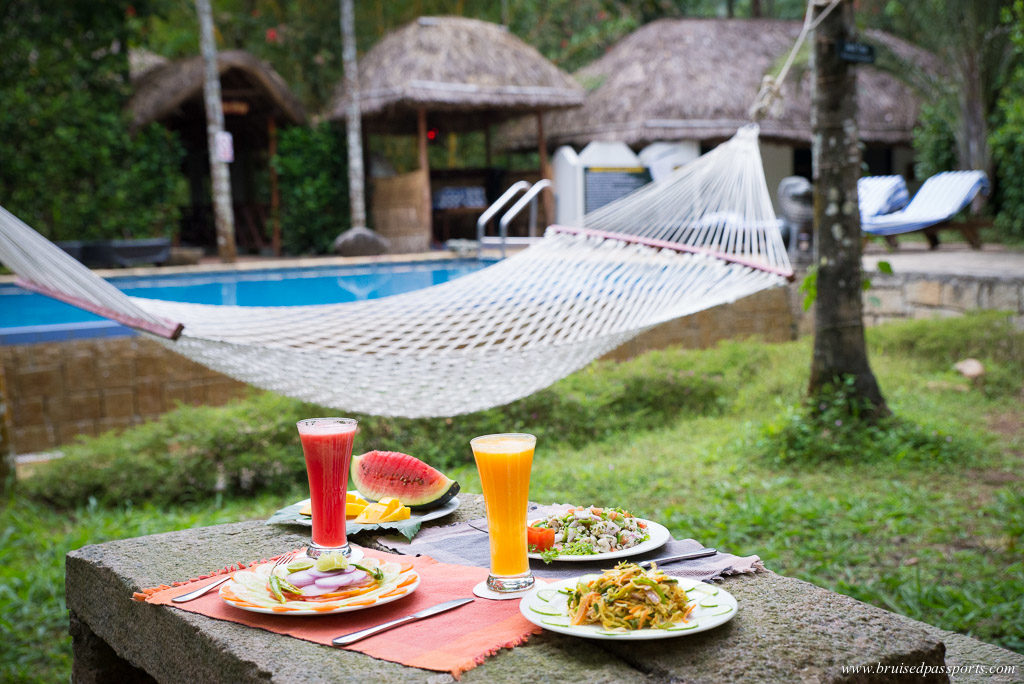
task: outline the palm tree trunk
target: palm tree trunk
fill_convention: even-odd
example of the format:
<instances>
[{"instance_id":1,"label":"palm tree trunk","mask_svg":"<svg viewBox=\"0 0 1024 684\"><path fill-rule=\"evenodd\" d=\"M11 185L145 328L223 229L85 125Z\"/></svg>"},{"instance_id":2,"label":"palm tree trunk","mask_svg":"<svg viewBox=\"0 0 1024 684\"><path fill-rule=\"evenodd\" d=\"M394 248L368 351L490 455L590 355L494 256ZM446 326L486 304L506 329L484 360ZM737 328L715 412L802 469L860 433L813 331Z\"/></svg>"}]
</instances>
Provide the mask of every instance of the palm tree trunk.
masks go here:
<instances>
[{"instance_id":1,"label":"palm tree trunk","mask_svg":"<svg viewBox=\"0 0 1024 684\"><path fill-rule=\"evenodd\" d=\"M812 397L848 375L854 378L855 398L866 400L875 410L876 415L888 414L888 410L868 362L862 315L861 284L861 241L857 192L860 158L856 120L856 84L853 67L838 57L837 42L848 39L852 24L853 0L843 0L819 25L814 34L814 86L812 120L815 178L815 242L817 250L817 297L815 301L814 341L809 390ZM814 13L818 17L829 4L828 0L814 0Z\"/></svg>"},{"instance_id":2,"label":"palm tree trunk","mask_svg":"<svg viewBox=\"0 0 1024 684\"><path fill-rule=\"evenodd\" d=\"M200 43L204 64L204 98L207 122L207 137L218 251L221 260L229 264L237 259L230 178L227 163L219 160L217 156L217 137L224 129L224 123L216 48L214 37L210 0L195 0L200 26Z\"/></svg>"},{"instance_id":3,"label":"palm tree trunk","mask_svg":"<svg viewBox=\"0 0 1024 684\"><path fill-rule=\"evenodd\" d=\"M364 176L358 70L356 59L357 53L353 14L353 0L341 0L340 7L345 90L349 97L346 118L348 158L348 171L351 223L352 227L366 228Z\"/></svg>"}]
</instances>

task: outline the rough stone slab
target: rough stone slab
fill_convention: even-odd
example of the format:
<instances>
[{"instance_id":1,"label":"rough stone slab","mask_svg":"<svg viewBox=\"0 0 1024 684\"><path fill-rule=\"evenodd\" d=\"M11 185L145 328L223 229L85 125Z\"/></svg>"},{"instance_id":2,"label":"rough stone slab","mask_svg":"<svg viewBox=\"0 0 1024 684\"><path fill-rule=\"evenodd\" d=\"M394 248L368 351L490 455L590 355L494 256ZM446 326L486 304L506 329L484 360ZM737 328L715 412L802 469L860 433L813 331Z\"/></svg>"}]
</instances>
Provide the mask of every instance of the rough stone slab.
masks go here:
<instances>
[{"instance_id":1,"label":"rough stone slab","mask_svg":"<svg viewBox=\"0 0 1024 684\"><path fill-rule=\"evenodd\" d=\"M524 646L503 651L463 676L464 682L515 682L547 680L565 682L875 681L844 676L839 669L844 665L943 663L944 641L955 640L961 662L1015 663L1024 658L990 645L945 632L794 579L768 572L726 579L721 585L737 597L741 609L734 620L711 632L653 642L623 644L575 639L547 632L533 637ZM121 658L153 675L159 681L429 682L435 684L451 681L447 674L416 669L171 608L131 601L132 591L201 574L232 563L271 556L306 543L308 530L265 525L260 520L115 541L87 547L68 553L66 589L69 611ZM463 494L463 506L454 514L437 522L445 524L482 515L481 497ZM79 681L90 681L87 663L75 670ZM356 540L373 546L373 537Z\"/></svg>"},{"instance_id":2,"label":"rough stone slab","mask_svg":"<svg viewBox=\"0 0 1024 684\"><path fill-rule=\"evenodd\" d=\"M719 585L734 595L740 605L736 617L721 628L674 641L669 649L663 643L611 644L610 650L661 679L693 682L758 681L794 681L817 682L882 681L892 678L851 678L843 674L842 667L882 664L944 664L943 641L930 633L923 624L796 579L769 572L727 579ZM926 681L948 681L943 676Z\"/></svg>"}]
</instances>

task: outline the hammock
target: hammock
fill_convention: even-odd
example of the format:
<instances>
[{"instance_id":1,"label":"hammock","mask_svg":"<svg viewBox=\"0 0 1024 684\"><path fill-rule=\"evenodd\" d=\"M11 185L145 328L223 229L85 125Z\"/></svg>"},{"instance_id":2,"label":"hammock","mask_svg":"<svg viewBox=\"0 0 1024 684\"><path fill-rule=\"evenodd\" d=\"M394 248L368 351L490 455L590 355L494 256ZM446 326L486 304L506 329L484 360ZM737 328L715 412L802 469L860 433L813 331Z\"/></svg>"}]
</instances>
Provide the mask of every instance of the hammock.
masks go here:
<instances>
[{"instance_id":1,"label":"hammock","mask_svg":"<svg viewBox=\"0 0 1024 684\"><path fill-rule=\"evenodd\" d=\"M19 276L19 284L130 325L180 353L215 370L262 388L341 410L388 416L421 417L451 416L505 404L541 390L655 325L783 284L792 273L772 209L758 148L756 126L747 126L731 140L676 171L669 179L651 184L586 216L585 227L551 226L539 243L490 267L434 287L380 299L331 305L260 307L191 304L129 297L97 276L0 207L0 260Z\"/></svg>"}]
</instances>

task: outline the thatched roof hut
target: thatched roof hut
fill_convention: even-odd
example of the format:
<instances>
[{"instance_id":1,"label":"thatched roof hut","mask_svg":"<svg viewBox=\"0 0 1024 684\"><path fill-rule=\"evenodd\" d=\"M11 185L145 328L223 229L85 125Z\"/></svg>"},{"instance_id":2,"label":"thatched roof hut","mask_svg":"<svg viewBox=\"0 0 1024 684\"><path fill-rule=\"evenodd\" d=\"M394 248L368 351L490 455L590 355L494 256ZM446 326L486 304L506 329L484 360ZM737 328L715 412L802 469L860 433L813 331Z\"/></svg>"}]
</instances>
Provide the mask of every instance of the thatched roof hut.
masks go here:
<instances>
[{"instance_id":1,"label":"thatched roof hut","mask_svg":"<svg viewBox=\"0 0 1024 684\"><path fill-rule=\"evenodd\" d=\"M226 101L246 101L251 111L258 110L265 114L273 115L279 124L296 124L306 122L306 114L301 104L278 73L273 68L250 53L239 50L218 53L218 67L221 78L222 98ZM134 93L127 104L133 115L133 128L138 129L154 121L163 121L181 114L182 106L198 100L201 109L203 90L203 63L201 55L191 58L158 64L133 79Z\"/></svg>"},{"instance_id":2,"label":"thatched roof hut","mask_svg":"<svg viewBox=\"0 0 1024 684\"><path fill-rule=\"evenodd\" d=\"M664 19L647 24L617 43L602 57L573 75L588 91L586 105L575 110L555 113L545 119L550 143L582 146L594 140L621 141L635 147L662 140L716 141L732 136L740 126L750 121L748 111L757 96L763 76L779 66L800 33L801 22L761 19ZM857 66L860 137L868 143L909 144L920 103L908 86L890 74L869 66ZM784 85L780 102L761 123L761 139L803 145L811 143L811 74L794 69ZM932 56L889 34L869 31L867 41L885 46L901 57L925 65L935 65ZM531 144L528 121L506 125L498 139L509 149L527 149Z\"/></svg>"},{"instance_id":3,"label":"thatched roof hut","mask_svg":"<svg viewBox=\"0 0 1024 684\"><path fill-rule=\"evenodd\" d=\"M508 118L534 112L582 105L584 90L568 75L502 26L479 20L457 17L422 17L383 37L359 62L360 107L366 130L381 132L412 132L416 130L418 112L423 109L432 114L430 123L445 132L476 130ZM346 93L339 87L330 107L331 118L345 119Z\"/></svg>"},{"instance_id":4,"label":"thatched roof hut","mask_svg":"<svg viewBox=\"0 0 1024 684\"><path fill-rule=\"evenodd\" d=\"M488 163L490 167L490 126L531 112L531 146L540 150L540 177L550 177L542 121L543 112L582 105L585 91L568 75L500 25L459 17L422 17L385 36L359 62L359 101L362 129L367 132L418 136L419 170L401 177L375 180L373 216L376 229L388 238L396 251L419 251L427 248L433 238L432 180L427 153L428 127L439 134L484 130ZM345 120L350 94L339 87L330 107L330 119ZM552 213L553 199L544 192L546 213Z\"/></svg>"}]
</instances>

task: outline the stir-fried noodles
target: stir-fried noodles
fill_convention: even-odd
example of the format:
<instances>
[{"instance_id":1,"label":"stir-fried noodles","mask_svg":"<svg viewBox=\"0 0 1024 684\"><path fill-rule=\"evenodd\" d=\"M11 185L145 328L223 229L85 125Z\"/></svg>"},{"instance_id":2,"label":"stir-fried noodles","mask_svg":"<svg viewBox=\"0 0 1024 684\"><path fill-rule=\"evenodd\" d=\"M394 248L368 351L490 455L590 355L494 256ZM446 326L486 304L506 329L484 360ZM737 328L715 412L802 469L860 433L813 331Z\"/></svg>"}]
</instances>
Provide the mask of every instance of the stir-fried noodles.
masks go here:
<instances>
[{"instance_id":1,"label":"stir-fried noodles","mask_svg":"<svg viewBox=\"0 0 1024 684\"><path fill-rule=\"evenodd\" d=\"M680 587L677 580L666 575L654 566L648 572L635 563L621 562L613 569L606 571L593 580L579 582L574 590L569 590L568 603L570 621L572 625L591 624L601 624L606 630L626 630L669 627L686 621L696 604L689 602L685 590Z\"/></svg>"}]
</instances>

